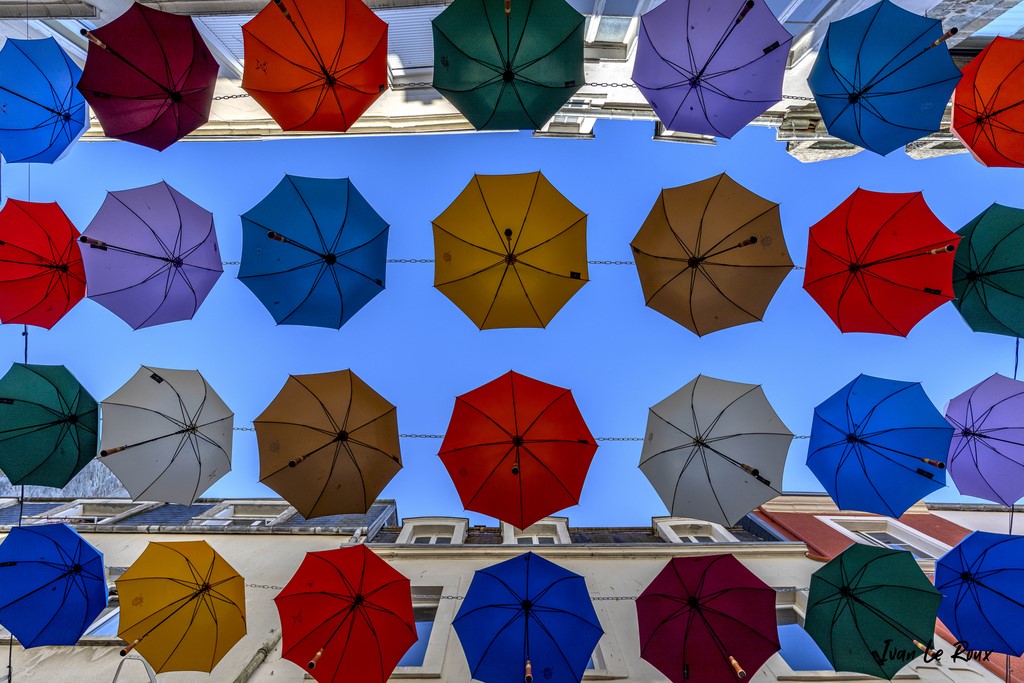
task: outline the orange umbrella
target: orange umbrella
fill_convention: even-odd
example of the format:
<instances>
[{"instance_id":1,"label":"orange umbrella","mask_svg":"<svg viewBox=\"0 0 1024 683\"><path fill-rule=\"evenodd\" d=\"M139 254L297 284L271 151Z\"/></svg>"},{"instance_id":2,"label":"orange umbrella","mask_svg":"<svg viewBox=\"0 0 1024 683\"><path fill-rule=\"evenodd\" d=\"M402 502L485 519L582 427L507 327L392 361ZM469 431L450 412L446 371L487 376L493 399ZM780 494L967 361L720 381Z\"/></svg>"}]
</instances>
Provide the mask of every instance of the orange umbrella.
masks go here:
<instances>
[{"instance_id":1,"label":"orange umbrella","mask_svg":"<svg viewBox=\"0 0 1024 683\"><path fill-rule=\"evenodd\" d=\"M1024 167L1024 41L998 37L964 67L962 78L954 91L951 129L980 163L992 167Z\"/></svg>"}]
</instances>

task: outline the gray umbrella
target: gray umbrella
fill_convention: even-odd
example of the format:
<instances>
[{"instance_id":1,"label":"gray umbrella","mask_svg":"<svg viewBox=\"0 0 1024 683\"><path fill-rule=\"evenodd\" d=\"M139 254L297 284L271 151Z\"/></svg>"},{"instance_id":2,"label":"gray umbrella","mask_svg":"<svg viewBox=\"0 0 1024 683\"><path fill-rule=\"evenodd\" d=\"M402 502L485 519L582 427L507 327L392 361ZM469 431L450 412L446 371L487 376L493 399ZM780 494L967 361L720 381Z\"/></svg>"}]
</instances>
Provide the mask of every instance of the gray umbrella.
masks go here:
<instances>
[{"instance_id":1,"label":"gray umbrella","mask_svg":"<svg viewBox=\"0 0 1024 683\"><path fill-rule=\"evenodd\" d=\"M793 436L769 404L760 385L738 383L706 377L701 375L650 409L646 435L639 466L674 516L688 517L731 526L753 509L780 494L785 460Z\"/></svg>"}]
</instances>

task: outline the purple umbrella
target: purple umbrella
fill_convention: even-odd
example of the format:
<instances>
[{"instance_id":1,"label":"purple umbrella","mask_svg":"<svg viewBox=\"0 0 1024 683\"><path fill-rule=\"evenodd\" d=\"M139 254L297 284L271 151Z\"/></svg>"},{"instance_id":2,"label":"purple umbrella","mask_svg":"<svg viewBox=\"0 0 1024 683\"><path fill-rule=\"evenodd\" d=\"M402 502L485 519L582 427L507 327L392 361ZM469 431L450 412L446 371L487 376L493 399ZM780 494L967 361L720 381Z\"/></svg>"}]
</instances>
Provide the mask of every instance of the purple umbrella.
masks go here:
<instances>
[{"instance_id":1,"label":"purple umbrella","mask_svg":"<svg viewBox=\"0 0 1024 683\"><path fill-rule=\"evenodd\" d=\"M946 410L946 419L955 427L947 467L960 493L1011 506L1024 495L1024 383L1001 375L995 374L950 401Z\"/></svg>"},{"instance_id":2,"label":"purple umbrella","mask_svg":"<svg viewBox=\"0 0 1024 683\"><path fill-rule=\"evenodd\" d=\"M642 16L636 57L632 78L666 128L674 131L730 137L782 98L782 83L792 36L781 26L763 0L668 0Z\"/></svg>"},{"instance_id":3,"label":"purple umbrella","mask_svg":"<svg viewBox=\"0 0 1024 683\"><path fill-rule=\"evenodd\" d=\"M88 296L119 316L134 329L182 320L191 319L223 271L212 214L163 182L148 186L109 193L80 240L91 247L83 250Z\"/></svg>"}]
</instances>

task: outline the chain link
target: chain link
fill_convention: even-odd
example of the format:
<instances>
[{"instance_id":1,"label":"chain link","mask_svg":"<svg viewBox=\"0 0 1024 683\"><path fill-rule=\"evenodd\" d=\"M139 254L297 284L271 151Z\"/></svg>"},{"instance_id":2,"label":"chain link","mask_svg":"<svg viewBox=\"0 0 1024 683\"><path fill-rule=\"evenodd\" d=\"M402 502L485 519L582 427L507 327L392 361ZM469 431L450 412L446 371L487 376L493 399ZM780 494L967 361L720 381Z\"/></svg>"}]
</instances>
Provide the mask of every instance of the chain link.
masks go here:
<instances>
[{"instance_id":1,"label":"chain link","mask_svg":"<svg viewBox=\"0 0 1024 683\"><path fill-rule=\"evenodd\" d=\"M235 431L243 431L254 432L256 431L254 427L242 427L236 426L232 428Z\"/></svg>"},{"instance_id":2,"label":"chain link","mask_svg":"<svg viewBox=\"0 0 1024 683\"><path fill-rule=\"evenodd\" d=\"M387 263L399 263L403 264L410 263L434 263L434 259L424 259L402 258L397 259L387 259Z\"/></svg>"},{"instance_id":3,"label":"chain link","mask_svg":"<svg viewBox=\"0 0 1024 683\"><path fill-rule=\"evenodd\" d=\"M597 265L635 265L635 261L627 261L605 260L593 260L588 262L588 264Z\"/></svg>"},{"instance_id":4,"label":"chain link","mask_svg":"<svg viewBox=\"0 0 1024 683\"><path fill-rule=\"evenodd\" d=\"M262 584L245 584L246 587L250 588L261 589L274 590L279 591L284 589L280 586Z\"/></svg>"},{"instance_id":5,"label":"chain link","mask_svg":"<svg viewBox=\"0 0 1024 683\"><path fill-rule=\"evenodd\" d=\"M239 265L242 263L239 261L222 261L222 265Z\"/></svg>"},{"instance_id":6,"label":"chain link","mask_svg":"<svg viewBox=\"0 0 1024 683\"><path fill-rule=\"evenodd\" d=\"M218 96L211 98L215 101L228 100L234 99L247 98L251 97L251 95L247 93L241 93L243 94L225 95Z\"/></svg>"},{"instance_id":7,"label":"chain link","mask_svg":"<svg viewBox=\"0 0 1024 683\"><path fill-rule=\"evenodd\" d=\"M399 434L399 438L406 438L429 439L443 439L445 435L425 434Z\"/></svg>"},{"instance_id":8,"label":"chain link","mask_svg":"<svg viewBox=\"0 0 1024 683\"><path fill-rule=\"evenodd\" d=\"M617 442L640 441L644 441L644 437L596 437L596 441L610 441Z\"/></svg>"}]
</instances>

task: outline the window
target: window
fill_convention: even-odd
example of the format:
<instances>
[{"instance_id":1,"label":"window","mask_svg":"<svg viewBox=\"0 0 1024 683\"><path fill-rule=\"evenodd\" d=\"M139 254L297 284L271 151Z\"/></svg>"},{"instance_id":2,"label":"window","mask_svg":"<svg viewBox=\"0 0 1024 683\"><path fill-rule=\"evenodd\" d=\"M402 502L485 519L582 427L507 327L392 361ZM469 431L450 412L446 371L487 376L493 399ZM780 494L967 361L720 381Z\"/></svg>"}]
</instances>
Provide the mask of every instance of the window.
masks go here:
<instances>
[{"instance_id":1,"label":"window","mask_svg":"<svg viewBox=\"0 0 1024 683\"><path fill-rule=\"evenodd\" d=\"M190 523L205 526L236 527L249 527L272 526L285 521L295 514L295 509L286 503L271 503L226 501L192 519Z\"/></svg>"},{"instance_id":2,"label":"window","mask_svg":"<svg viewBox=\"0 0 1024 683\"><path fill-rule=\"evenodd\" d=\"M556 539L554 535L518 535L515 542L519 545L556 545Z\"/></svg>"},{"instance_id":3,"label":"window","mask_svg":"<svg viewBox=\"0 0 1024 683\"><path fill-rule=\"evenodd\" d=\"M395 544L434 545L445 545L460 544L464 542L468 526L468 519L462 518L452 518L433 517L429 518L410 518L402 520L402 527Z\"/></svg>"},{"instance_id":4,"label":"window","mask_svg":"<svg viewBox=\"0 0 1024 683\"><path fill-rule=\"evenodd\" d=\"M411 587L414 619L418 640L403 656L389 680L436 678L440 680L449 640L454 632L450 627L461 601L446 598L460 595L460 577L432 574L429 580L432 585L418 585L414 582Z\"/></svg>"},{"instance_id":5,"label":"window","mask_svg":"<svg viewBox=\"0 0 1024 683\"><path fill-rule=\"evenodd\" d=\"M803 627L803 615L792 605L777 607L778 634L781 647L779 654L792 671L832 671L832 666L813 639Z\"/></svg>"},{"instance_id":6,"label":"window","mask_svg":"<svg viewBox=\"0 0 1024 683\"><path fill-rule=\"evenodd\" d=\"M413 613L417 635L417 641L406 653L396 666L414 666L418 667L423 665L430 637L436 617L441 593L441 587L428 587L416 586L412 588L413 594Z\"/></svg>"},{"instance_id":7,"label":"window","mask_svg":"<svg viewBox=\"0 0 1024 683\"><path fill-rule=\"evenodd\" d=\"M857 534L863 541L869 544L887 547L899 550L903 550L911 552L916 559L937 559L932 555L907 541L904 541L892 534L885 531L858 531Z\"/></svg>"},{"instance_id":8,"label":"window","mask_svg":"<svg viewBox=\"0 0 1024 683\"><path fill-rule=\"evenodd\" d=\"M81 640L99 640L103 641L116 640L119 627L119 599L115 582L128 567L108 566L106 570L109 595L107 605L85 632Z\"/></svg>"},{"instance_id":9,"label":"window","mask_svg":"<svg viewBox=\"0 0 1024 683\"><path fill-rule=\"evenodd\" d=\"M859 543L908 551L920 562L931 563L950 549L948 546L896 520L882 517L864 517L839 516L835 517L819 517L819 519Z\"/></svg>"},{"instance_id":10,"label":"window","mask_svg":"<svg viewBox=\"0 0 1024 683\"><path fill-rule=\"evenodd\" d=\"M53 508L42 514L26 516L25 521L30 524L62 522L69 524L90 524L111 523L142 511L160 505L156 503L136 503L129 500L109 500L83 501L79 500Z\"/></svg>"},{"instance_id":11,"label":"window","mask_svg":"<svg viewBox=\"0 0 1024 683\"><path fill-rule=\"evenodd\" d=\"M692 519L666 517L653 519L655 533L668 543L693 544L720 543L738 542L736 537L721 525Z\"/></svg>"},{"instance_id":12,"label":"window","mask_svg":"<svg viewBox=\"0 0 1024 683\"><path fill-rule=\"evenodd\" d=\"M501 524L503 544L512 545L564 545L571 544L571 538L568 532L567 518L560 518L548 517L534 524L523 530L518 529L504 522Z\"/></svg>"}]
</instances>

